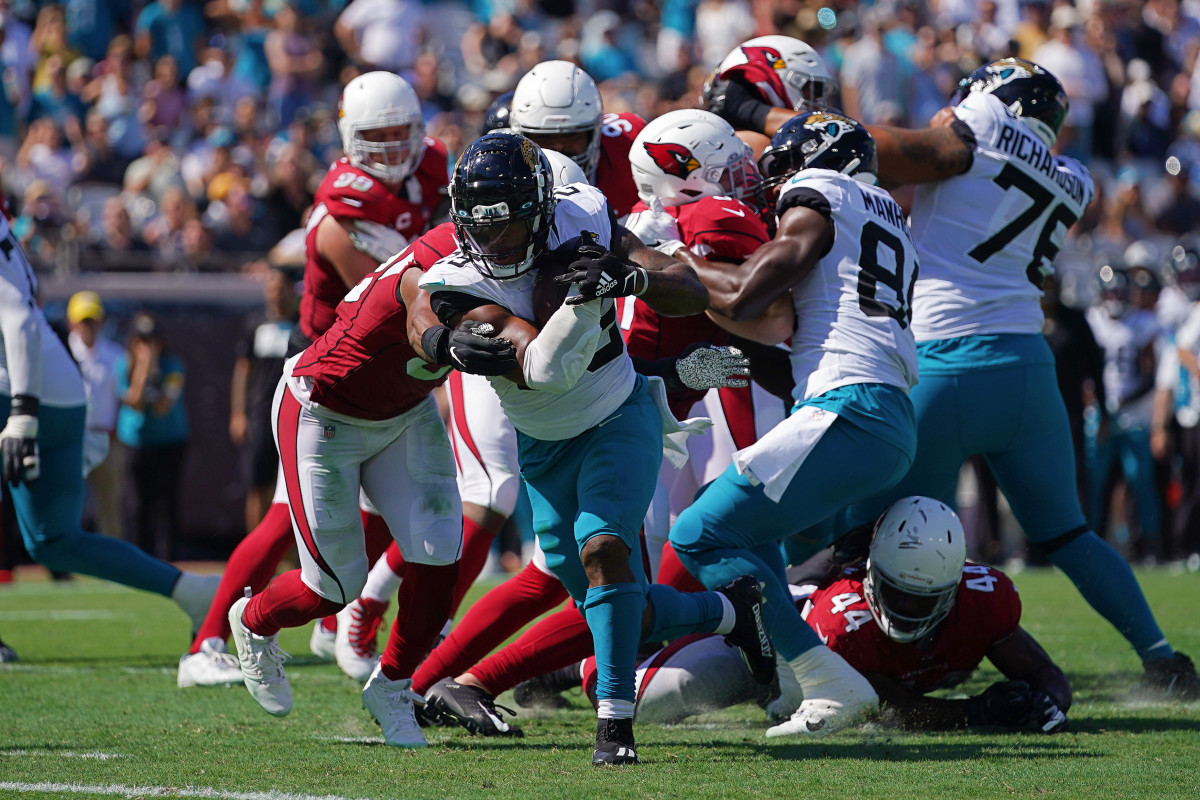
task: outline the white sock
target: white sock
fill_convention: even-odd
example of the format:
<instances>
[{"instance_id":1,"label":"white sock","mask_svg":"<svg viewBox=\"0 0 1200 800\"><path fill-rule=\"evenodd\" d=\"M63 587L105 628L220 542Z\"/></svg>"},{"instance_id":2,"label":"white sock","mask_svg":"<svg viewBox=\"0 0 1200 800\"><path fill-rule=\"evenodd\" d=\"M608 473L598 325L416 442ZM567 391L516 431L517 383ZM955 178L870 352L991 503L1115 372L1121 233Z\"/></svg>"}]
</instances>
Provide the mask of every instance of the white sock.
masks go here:
<instances>
[{"instance_id":1,"label":"white sock","mask_svg":"<svg viewBox=\"0 0 1200 800\"><path fill-rule=\"evenodd\" d=\"M369 573L364 587L360 595L363 598L386 603L395 597L401 582L402 578L393 571L389 565L386 557L380 557Z\"/></svg>"},{"instance_id":2,"label":"white sock","mask_svg":"<svg viewBox=\"0 0 1200 800\"><path fill-rule=\"evenodd\" d=\"M597 702L597 715L599 719L632 719L634 715L634 702L617 699L599 699Z\"/></svg>"},{"instance_id":3,"label":"white sock","mask_svg":"<svg viewBox=\"0 0 1200 800\"><path fill-rule=\"evenodd\" d=\"M733 631L736 621L736 612L732 603L726 595L720 592L715 592L722 602L722 617L721 621L714 632L718 634L727 634Z\"/></svg>"}]
</instances>

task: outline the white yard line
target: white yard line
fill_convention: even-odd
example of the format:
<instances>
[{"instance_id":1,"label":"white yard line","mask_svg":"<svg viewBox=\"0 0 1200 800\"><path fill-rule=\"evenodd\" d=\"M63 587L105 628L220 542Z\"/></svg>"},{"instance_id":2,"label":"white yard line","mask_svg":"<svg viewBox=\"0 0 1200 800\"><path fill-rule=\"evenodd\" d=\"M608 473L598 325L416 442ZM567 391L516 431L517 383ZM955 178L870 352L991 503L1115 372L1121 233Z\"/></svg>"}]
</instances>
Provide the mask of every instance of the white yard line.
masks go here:
<instances>
[{"instance_id":1,"label":"white yard line","mask_svg":"<svg viewBox=\"0 0 1200 800\"><path fill-rule=\"evenodd\" d=\"M111 611L88 609L59 609L51 610L0 611L0 621L86 621L116 619L119 615Z\"/></svg>"},{"instance_id":2,"label":"white yard line","mask_svg":"<svg viewBox=\"0 0 1200 800\"><path fill-rule=\"evenodd\" d=\"M17 749L0 751L0 757L14 757L49 756L67 758L74 758L104 761L124 757L124 754L95 752L82 752L60 751L45 749Z\"/></svg>"},{"instance_id":3,"label":"white yard line","mask_svg":"<svg viewBox=\"0 0 1200 800\"><path fill-rule=\"evenodd\" d=\"M284 792L276 790L261 792L241 792L227 791L206 787L184 787L113 785L90 785L70 783L35 782L0 782L0 791L25 792L46 792L63 794L106 795L129 797L175 797L204 798L212 800L355 800L335 795L317 795Z\"/></svg>"}]
</instances>

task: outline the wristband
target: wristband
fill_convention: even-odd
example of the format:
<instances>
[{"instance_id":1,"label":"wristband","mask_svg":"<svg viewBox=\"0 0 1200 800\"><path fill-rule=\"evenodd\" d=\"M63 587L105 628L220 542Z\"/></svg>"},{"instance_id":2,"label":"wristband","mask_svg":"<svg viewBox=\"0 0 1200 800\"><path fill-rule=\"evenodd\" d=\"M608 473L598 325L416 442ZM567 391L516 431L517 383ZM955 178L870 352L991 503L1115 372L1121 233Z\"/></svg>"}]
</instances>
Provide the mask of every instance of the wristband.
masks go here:
<instances>
[{"instance_id":1,"label":"wristband","mask_svg":"<svg viewBox=\"0 0 1200 800\"><path fill-rule=\"evenodd\" d=\"M10 411L10 416L26 415L25 416L37 417L39 413L39 398L35 396L24 394L21 394L12 396Z\"/></svg>"},{"instance_id":2,"label":"wristband","mask_svg":"<svg viewBox=\"0 0 1200 800\"><path fill-rule=\"evenodd\" d=\"M446 366L451 364L449 356L449 339L450 329L444 325L434 325L425 330L421 338L421 346L427 357L440 366Z\"/></svg>"},{"instance_id":3,"label":"wristband","mask_svg":"<svg viewBox=\"0 0 1200 800\"><path fill-rule=\"evenodd\" d=\"M759 101L749 100L743 107L744 110L747 105L753 105L754 111L745 114L746 118L750 120L753 124L753 130L760 133L764 131L766 124L767 118L772 108L773 107Z\"/></svg>"}]
</instances>

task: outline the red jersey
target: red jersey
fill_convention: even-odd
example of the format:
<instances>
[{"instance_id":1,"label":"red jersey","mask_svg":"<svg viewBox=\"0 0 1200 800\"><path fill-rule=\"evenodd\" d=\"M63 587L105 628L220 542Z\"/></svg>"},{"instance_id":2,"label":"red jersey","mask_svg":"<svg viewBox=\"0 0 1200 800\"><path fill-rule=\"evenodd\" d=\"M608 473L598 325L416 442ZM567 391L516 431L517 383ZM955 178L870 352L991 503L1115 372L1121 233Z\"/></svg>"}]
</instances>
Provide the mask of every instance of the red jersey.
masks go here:
<instances>
[{"instance_id":1,"label":"red jersey","mask_svg":"<svg viewBox=\"0 0 1200 800\"><path fill-rule=\"evenodd\" d=\"M646 125L646 121L635 113L604 114L601 126L600 152L594 184L607 198L611 209L618 219L627 215L638 201L638 196L629 162L629 152L637 136Z\"/></svg>"},{"instance_id":2,"label":"red jersey","mask_svg":"<svg viewBox=\"0 0 1200 800\"><path fill-rule=\"evenodd\" d=\"M992 568L966 563L952 610L939 626L927 647L893 641L881 631L870 612L862 582L863 569L847 569L841 577L817 589L806 604L804 615L808 623L822 640L860 672L876 672L897 679L907 690L923 693L959 684L977 668L989 649L1015 632L1020 624L1021 604L1016 588L1004 574Z\"/></svg>"},{"instance_id":3,"label":"red jersey","mask_svg":"<svg viewBox=\"0 0 1200 800\"><path fill-rule=\"evenodd\" d=\"M412 408L445 379L446 370L422 360L408 342L406 310L399 297L399 286L402 274L413 266L424 271L457 249L453 225L448 221L434 228L359 282L338 306L332 326L306 349L293 368L292 375L312 378L311 400L335 412L363 420L387 420Z\"/></svg>"},{"instance_id":4,"label":"red jersey","mask_svg":"<svg viewBox=\"0 0 1200 800\"><path fill-rule=\"evenodd\" d=\"M725 197L706 197L695 202L664 209L677 221L681 240L692 251L709 260L742 262L770 238L766 227L754 209L739 200ZM643 302L633 301L632 318L626 308L621 318L628 321L626 339L630 356L650 360L677 356L692 343L728 344L730 336L703 313L682 317L663 317ZM706 394L706 390L687 390L671 393L668 398L674 414L681 419L686 417L690 408ZM649 210L644 203L639 202L632 208L634 212Z\"/></svg>"},{"instance_id":5,"label":"red jersey","mask_svg":"<svg viewBox=\"0 0 1200 800\"><path fill-rule=\"evenodd\" d=\"M342 220L365 220L393 227L412 242L427 230L437 207L446 195L448 151L440 141L426 137L424 154L414 173L396 191L343 158L332 164L315 194L314 205L306 227L306 261L304 277L304 291L300 304L300 329L311 340L328 330L334 319L337 306L349 288L331 263L316 254L316 233L319 223L327 217Z\"/></svg>"}]
</instances>

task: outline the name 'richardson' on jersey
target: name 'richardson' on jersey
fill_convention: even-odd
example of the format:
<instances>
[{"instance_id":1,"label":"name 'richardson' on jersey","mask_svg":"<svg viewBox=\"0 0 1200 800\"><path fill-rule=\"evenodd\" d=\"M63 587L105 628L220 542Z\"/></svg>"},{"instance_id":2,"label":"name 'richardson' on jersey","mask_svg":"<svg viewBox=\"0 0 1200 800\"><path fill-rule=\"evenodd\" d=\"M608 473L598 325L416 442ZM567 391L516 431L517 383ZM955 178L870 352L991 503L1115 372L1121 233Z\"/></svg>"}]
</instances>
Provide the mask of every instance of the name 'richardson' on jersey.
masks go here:
<instances>
[{"instance_id":1,"label":"name 'richardson' on jersey","mask_svg":"<svg viewBox=\"0 0 1200 800\"><path fill-rule=\"evenodd\" d=\"M1026 163L1052 180L1072 198L1080 206L1086 205L1087 190L1082 180L1069 172L1057 169L1056 157L1042 142L1027 132L1018 129L1013 125L1003 125L996 145L997 149Z\"/></svg>"}]
</instances>

